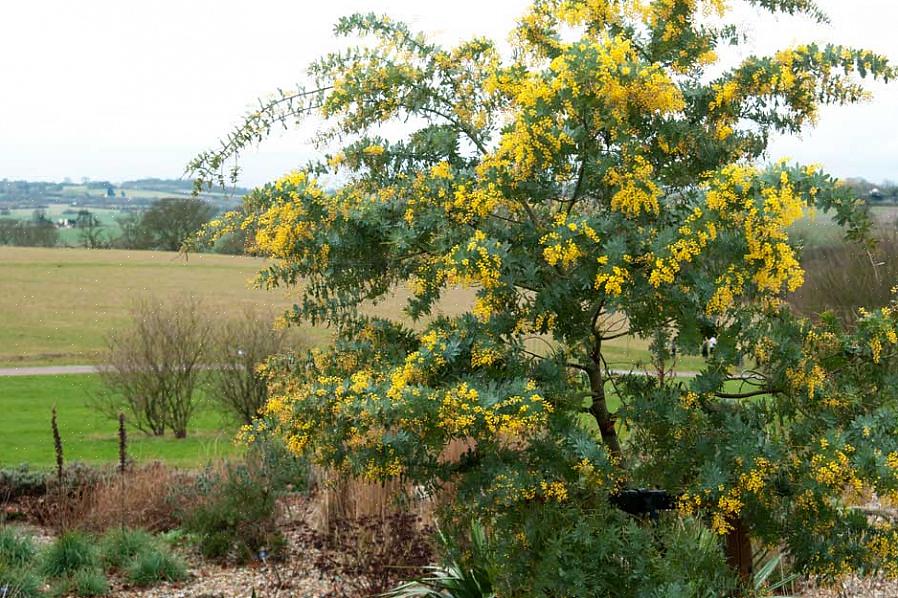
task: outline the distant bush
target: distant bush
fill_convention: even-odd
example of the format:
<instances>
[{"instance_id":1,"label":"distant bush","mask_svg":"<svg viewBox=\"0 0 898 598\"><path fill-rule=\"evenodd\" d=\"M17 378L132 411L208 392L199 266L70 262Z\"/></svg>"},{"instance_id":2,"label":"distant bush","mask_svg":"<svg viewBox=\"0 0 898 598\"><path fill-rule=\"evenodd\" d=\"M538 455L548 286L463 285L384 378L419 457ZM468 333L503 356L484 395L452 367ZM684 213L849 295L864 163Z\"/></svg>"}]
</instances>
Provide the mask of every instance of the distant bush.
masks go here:
<instances>
[{"instance_id":1,"label":"distant bush","mask_svg":"<svg viewBox=\"0 0 898 598\"><path fill-rule=\"evenodd\" d=\"M204 368L211 339L211 323L198 299L186 296L175 302L165 302L157 298L147 296L136 299L130 310L130 322L107 337L100 377L108 391L94 398L94 406L115 420L124 409L132 424L142 431L161 437L168 428L172 430L176 438L186 438L189 422L194 412L196 391L206 374Z\"/></svg>"},{"instance_id":2,"label":"distant bush","mask_svg":"<svg viewBox=\"0 0 898 598\"><path fill-rule=\"evenodd\" d=\"M214 207L200 200L191 198L163 198L153 203L151 207L142 214L140 220L141 238L146 239L149 244L148 248L171 251L178 251L185 240L196 232L213 217L216 211Z\"/></svg>"},{"instance_id":3,"label":"distant bush","mask_svg":"<svg viewBox=\"0 0 898 598\"><path fill-rule=\"evenodd\" d=\"M805 272L805 284L788 298L794 309L803 315L815 316L827 311L832 312L843 324L856 321L859 306L871 309L886 306L893 297L891 290L898 282L898 231L889 231L880 235L875 248L869 251L861 246L843 243L811 249L806 252L802 261Z\"/></svg>"},{"instance_id":4,"label":"distant bush","mask_svg":"<svg viewBox=\"0 0 898 598\"><path fill-rule=\"evenodd\" d=\"M267 380L256 369L270 356L280 352L284 348L287 337L285 330L273 329L274 314L247 307L237 317L223 322L216 333L211 361L221 367L211 374L210 397L226 411L242 423L251 423L267 400Z\"/></svg>"},{"instance_id":5,"label":"distant bush","mask_svg":"<svg viewBox=\"0 0 898 598\"><path fill-rule=\"evenodd\" d=\"M178 558L166 549L157 548L138 555L128 568L127 573L128 580L139 586L147 586L164 581L179 581L187 578L187 568L183 561Z\"/></svg>"},{"instance_id":6,"label":"distant bush","mask_svg":"<svg viewBox=\"0 0 898 598\"><path fill-rule=\"evenodd\" d=\"M30 221L25 221L9 218L2 218L0 222L0 245L43 247L53 247L57 245L59 240L59 234L55 224L43 218Z\"/></svg>"},{"instance_id":7,"label":"distant bush","mask_svg":"<svg viewBox=\"0 0 898 598\"><path fill-rule=\"evenodd\" d=\"M25 463L16 468L10 469L0 469L0 497L7 500L25 496L40 496L46 493L48 473L32 469Z\"/></svg>"}]
</instances>

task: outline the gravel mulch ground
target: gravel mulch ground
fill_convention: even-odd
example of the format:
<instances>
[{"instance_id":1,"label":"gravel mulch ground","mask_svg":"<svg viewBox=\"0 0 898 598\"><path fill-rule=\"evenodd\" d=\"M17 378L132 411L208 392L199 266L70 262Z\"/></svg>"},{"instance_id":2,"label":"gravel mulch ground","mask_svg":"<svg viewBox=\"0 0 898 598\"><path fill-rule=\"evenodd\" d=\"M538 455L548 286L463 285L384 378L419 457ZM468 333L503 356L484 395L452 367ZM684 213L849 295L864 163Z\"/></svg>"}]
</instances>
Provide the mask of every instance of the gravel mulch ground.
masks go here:
<instances>
[{"instance_id":1,"label":"gravel mulch ground","mask_svg":"<svg viewBox=\"0 0 898 598\"><path fill-rule=\"evenodd\" d=\"M223 567L191 559L190 566L191 580L175 584L164 584L144 589L115 587L112 595L130 598L249 598L254 594L259 598L322 598L326 597L347 598L359 595L343 580L323 573L315 567L316 555L314 549L296 543L297 535L288 532L289 553L282 562L240 567Z\"/></svg>"},{"instance_id":2,"label":"gravel mulch ground","mask_svg":"<svg viewBox=\"0 0 898 598\"><path fill-rule=\"evenodd\" d=\"M819 588L809 587L797 595L803 598L898 598L898 580L889 580L877 577L862 579L850 578L842 582L839 586L828 588Z\"/></svg>"}]
</instances>

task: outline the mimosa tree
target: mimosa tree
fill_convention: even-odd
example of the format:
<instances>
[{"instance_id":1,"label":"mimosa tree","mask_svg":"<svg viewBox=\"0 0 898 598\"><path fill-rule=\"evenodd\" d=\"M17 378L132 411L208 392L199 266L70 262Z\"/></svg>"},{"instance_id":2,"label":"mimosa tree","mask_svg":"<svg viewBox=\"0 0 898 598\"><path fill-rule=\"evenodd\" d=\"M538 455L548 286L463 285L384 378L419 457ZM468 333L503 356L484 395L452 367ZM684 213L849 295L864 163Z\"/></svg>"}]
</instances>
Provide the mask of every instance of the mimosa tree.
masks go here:
<instances>
[{"instance_id":1,"label":"mimosa tree","mask_svg":"<svg viewBox=\"0 0 898 598\"><path fill-rule=\"evenodd\" d=\"M883 56L841 46L801 45L722 69L716 52L743 39L723 0L537 0L512 31L513 56L506 60L492 41L478 38L446 50L384 16L356 15L339 21L336 34L363 38L361 45L325 56L309 67L309 85L264 103L214 149L190 164L202 185L226 181L228 160L281 124L308 117L318 118L322 159L248 194L242 210L212 224L212 234L247 229L254 252L274 259L258 279L262 287L294 287L299 298L288 319L334 328L334 346L268 364L272 392L262 419L244 434L275 433L293 451L347 474L375 480L398 477L436 488L450 481L455 495L448 517L476 516L487 525L497 555L495 576L503 595L721 595L734 582L723 555L745 575L747 542L785 547L800 571L834 578L853 571L898 573L898 527L851 506L864 491L898 499L898 313L887 307L864 315L849 331L826 319L815 323L793 317L782 298L803 283L799 247L787 235L790 225L813 209L831 214L852 241L863 242L869 225L862 203L817 167L780 162L764 165L769 136L812 125L822 105L859 102L866 96L861 77L889 79L896 73ZM606 365L607 342L624 335L650 340L656 375L620 375ZM678 510L655 521L631 517L610 502L625 488L660 488L675 498ZM404 285L409 288L406 312L423 323L416 329L361 315L360 306L383 299ZM696 355L709 335L717 338L716 350L697 377L670 376L671 355ZM458 317L434 317L441 296L458 285L473 288L470 308ZM811 0L753 0L759 8L824 20ZM441 457L452 440L470 447L458 461ZM744 359L750 370L734 381L735 365Z\"/></svg>"}]
</instances>

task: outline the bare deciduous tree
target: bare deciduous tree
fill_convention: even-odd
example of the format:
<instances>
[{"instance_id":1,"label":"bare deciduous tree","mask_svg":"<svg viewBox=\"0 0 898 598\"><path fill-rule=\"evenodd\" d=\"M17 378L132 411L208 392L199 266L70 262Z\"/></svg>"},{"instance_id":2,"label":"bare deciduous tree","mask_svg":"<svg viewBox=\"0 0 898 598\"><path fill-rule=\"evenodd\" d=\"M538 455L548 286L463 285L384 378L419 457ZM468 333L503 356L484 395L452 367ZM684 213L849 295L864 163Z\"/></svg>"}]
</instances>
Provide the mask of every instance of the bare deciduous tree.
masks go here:
<instances>
[{"instance_id":1,"label":"bare deciduous tree","mask_svg":"<svg viewBox=\"0 0 898 598\"><path fill-rule=\"evenodd\" d=\"M285 346L287 338L286 331L272 328L273 314L247 306L239 318L226 321L216 335L214 361L219 367L211 373L212 383L211 397L224 409L245 423L250 423L267 400L267 382L257 373L257 366L270 356L281 351Z\"/></svg>"},{"instance_id":2,"label":"bare deciduous tree","mask_svg":"<svg viewBox=\"0 0 898 598\"><path fill-rule=\"evenodd\" d=\"M176 301L164 301L158 298L146 296L136 300L130 310L131 320L127 326L110 334L106 340L108 347L99 373L107 391L96 398L95 405L112 418L117 418L120 411L127 411L137 429L160 437L170 428L178 439L186 437L188 424L194 410L196 390L206 372L204 366L208 358L211 338L211 324L199 300L192 297L183 297Z\"/></svg>"}]
</instances>

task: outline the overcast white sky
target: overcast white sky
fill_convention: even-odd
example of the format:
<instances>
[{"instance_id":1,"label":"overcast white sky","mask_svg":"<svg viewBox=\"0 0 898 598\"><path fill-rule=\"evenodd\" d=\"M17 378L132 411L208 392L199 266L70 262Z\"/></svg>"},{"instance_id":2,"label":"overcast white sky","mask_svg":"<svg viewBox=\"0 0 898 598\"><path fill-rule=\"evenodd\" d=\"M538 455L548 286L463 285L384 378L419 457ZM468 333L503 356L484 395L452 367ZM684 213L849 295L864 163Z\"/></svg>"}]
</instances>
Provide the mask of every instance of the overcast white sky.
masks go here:
<instances>
[{"instance_id":1,"label":"overcast white sky","mask_svg":"<svg viewBox=\"0 0 898 598\"><path fill-rule=\"evenodd\" d=\"M153 0L0 0L0 179L60 180L66 177L121 181L135 177L180 177L188 160L227 130L258 97L301 80L306 63L334 46L330 30L337 17L356 11L385 13L408 22L446 44L477 34L504 40L527 0L457 0L437 3L418 0L311 0ZM772 157L786 156L805 162L821 162L837 176L863 176L875 181L898 176L898 84L874 87L875 101L858 106L826 109L817 128L805 132L800 139L777 140L771 150ZM763 53L804 41L833 41L868 48L898 59L898 3L893 0L821 0L834 25L821 27L801 18L761 18L756 10L738 10L741 21L751 24L756 50ZM244 185L258 184L302 163L309 154L302 135L278 136L244 159Z\"/></svg>"}]
</instances>

